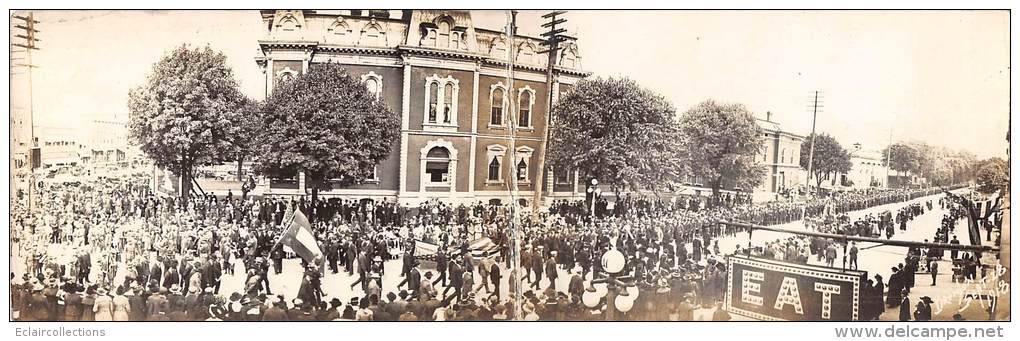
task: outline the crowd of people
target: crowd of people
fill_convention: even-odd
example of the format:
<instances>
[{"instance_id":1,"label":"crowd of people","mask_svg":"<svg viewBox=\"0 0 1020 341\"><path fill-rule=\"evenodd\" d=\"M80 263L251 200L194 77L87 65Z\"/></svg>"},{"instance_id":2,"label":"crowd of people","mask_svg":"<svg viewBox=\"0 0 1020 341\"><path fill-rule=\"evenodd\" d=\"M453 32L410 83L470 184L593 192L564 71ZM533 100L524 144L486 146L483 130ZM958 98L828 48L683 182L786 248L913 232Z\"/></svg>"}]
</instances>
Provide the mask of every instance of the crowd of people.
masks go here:
<instances>
[{"instance_id":1,"label":"crowd of people","mask_svg":"<svg viewBox=\"0 0 1020 341\"><path fill-rule=\"evenodd\" d=\"M599 257L611 248L621 251L628 258L623 271L636 291L632 308L613 319L654 320L710 320L729 319L721 304L726 289L726 267L717 239L740 232L718 222L739 221L765 225L781 224L806 218L815 219L934 194L936 190L876 190L847 192L805 202L750 204L739 196L719 201L687 196L668 199L623 196L591 213L584 202L555 201L547 213L537 217L525 216L518 224L519 245L510 227L512 206L481 203L453 205L435 200L411 206L385 201L329 199L312 202L303 198L235 196L200 196L187 201L157 195L149 189L145 175L128 178L103 178L82 183L52 183L39 186L40 201L32 211L19 202L12 210L13 259L24 260L21 274L12 273L12 301L19 320L191 321L196 320L338 320L383 321L505 320L520 315L526 320L605 320L607 301L589 307L582 298L592 279L606 275ZM302 276L297 292L274 292L269 281L285 271L285 261L293 256L277 243L295 208L309 217L325 261L321 264L303 260L295 276ZM795 238L766 245L755 250L762 256L802 262L811 254L828 259L830 245ZM470 242L489 237L499 252L480 257L468 251ZM414 252L418 241L439 245L437 253L425 259ZM325 275L343 273L353 282L324 287ZM243 288L222 291L225 278L243 277ZM386 273L386 262L399 262L400 273ZM515 252L520 257L519 269L511 267ZM383 278L401 278L395 287ZM524 296L511 295L519 289Z\"/></svg>"}]
</instances>

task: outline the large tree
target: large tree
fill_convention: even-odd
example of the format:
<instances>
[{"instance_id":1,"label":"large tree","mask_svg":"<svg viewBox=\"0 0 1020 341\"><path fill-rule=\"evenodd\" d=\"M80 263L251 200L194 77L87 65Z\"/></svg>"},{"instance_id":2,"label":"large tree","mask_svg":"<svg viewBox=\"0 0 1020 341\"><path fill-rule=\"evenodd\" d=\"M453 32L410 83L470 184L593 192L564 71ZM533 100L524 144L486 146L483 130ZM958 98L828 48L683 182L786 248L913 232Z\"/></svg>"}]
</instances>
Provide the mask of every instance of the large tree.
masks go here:
<instances>
[{"instance_id":1,"label":"large tree","mask_svg":"<svg viewBox=\"0 0 1020 341\"><path fill-rule=\"evenodd\" d=\"M230 146L229 134L232 121L244 100L232 71L226 64L226 56L208 47L192 49L185 44L170 52L154 64L145 82L129 92L129 125L130 137L157 166L166 168L182 177L181 197L186 203L191 189L193 170L197 167L216 163L223 159Z\"/></svg>"},{"instance_id":2,"label":"large tree","mask_svg":"<svg viewBox=\"0 0 1020 341\"><path fill-rule=\"evenodd\" d=\"M243 176L243 163L250 160L257 150L257 145L253 141L260 135L261 113L261 103L253 100L245 100L240 109L235 112L234 116L230 121L234 123L229 127L229 139L230 147L226 154L226 160L236 162L237 166L237 171L236 180L242 183L245 179Z\"/></svg>"},{"instance_id":3,"label":"large tree","mask_svg":"<svg viewBox=\"0 0 1020 341\"><path fill-rule=\"evenodd\" d=\"M897 143L888 147L883 150L883 157L890 161L887 166L891 169L900 173L911 172L917 172L919 169L920 161L920 157L917 150L913 147L904 143Z\"/></svg>"},{"instance_id":4,"label":"large tree","mask_svg":"<svg viewBox=\"0 0 1020 341\"><path fill-rule=\"evenodd\" d=\"M628 78L590 78L578 82L571 92L562 98L553 109L554 118L548 155L551 163L556 169L578 169L580 173L597 179L610 185L613 191L646 189L657 192L680 182L685 173L682 142L675 116L675 109L664 97L645 88Z\"/></svg>"},{"instance_id":5,"label":"large tree","mask_svg":"<svg viewBox=\"0 0 1020 341\"><path fill-rule=\"evenodd\" d=\"M710 99L686 111L680 118L680 132L686 139L686 152L693 174L706 178L713 191L713 196L718 198L723 183L729 183L746 190L759 186L764 180L766 169L755 161L756 155L761 151L762 141L762 130L751 113L742 104L720 104Z\"/></svg>"},{"instance_id":6,"label":"large tree","mask_svg":"<svg viewBox=\"0 0 1020 341\"><path fill-rule=\"evenodd\" d=\"M360 183L372 176L373 167L389 155L394 142L399 137L400 117L382 103L340 65L335 63L312 64L306 73L294 79L277 85L263 106L260 125L259 152L253 161L256 171L273 177L288 177L304 171L306 186L312 189L312 200L317 200L319 191L332 189L332 181L338 181L343 186Z\"/></svg>"},{"instance_id":7,"label":"large tree","mask_svg":"<svg viewBox=\"0 0 1020 341\"><path fill-rule=\"evenodd\" d=\"M848 173L852 167L849 154L846 149L842 147L840 143L831 136L825 133L816 136L814 135L809 136L803 143L801 149L800 162L800 166L806 170L810 161L812 164L811 169L816 181L816 187L820 188L824 176L829 175L835 176L840 173ZM813 140L814 142L814 155L812 159L810 156L811 149L810 147Z\"/></svg>"},{"instance_id":8,"label":"large tree","mask_svg":"<svg viewBox=\"0 0 1020 341\"><path fill-rule=\"evenodd\" d=\"M996 157L981 161L976 167L975 173L977 189L980 193L991 194L998 192L1003 193L1008 193L1009 189L1009 167L1005 160Z\"/></svg>"}]
</instances>

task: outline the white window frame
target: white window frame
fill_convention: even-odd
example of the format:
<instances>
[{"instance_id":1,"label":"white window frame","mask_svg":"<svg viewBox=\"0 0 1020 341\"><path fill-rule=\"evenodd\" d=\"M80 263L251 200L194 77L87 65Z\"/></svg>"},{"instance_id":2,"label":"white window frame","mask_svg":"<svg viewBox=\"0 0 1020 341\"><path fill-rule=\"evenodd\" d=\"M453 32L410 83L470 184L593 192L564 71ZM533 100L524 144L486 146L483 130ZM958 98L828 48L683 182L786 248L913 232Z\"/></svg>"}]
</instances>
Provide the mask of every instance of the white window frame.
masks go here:
<instances>
[{"instance_id":1,"label":"white window frame","mask_svg":"<svg viewBox=\"0 0 1020 341\"><path fill-rule=\"evenodd\" d=\"M361 81L363 85L370 79L375 80L378 85L377 91L374 93L376 101L380 101L383 87L383 77L371 71L369 73L361 76Z\"/></svg>"},{"instance_id":2,"label":"white window frame","mask_svg":"<svg viewBox=\"0 0 1020 341\"><path fill-rule=\"evenodd\" d=\"M500 185L504 183L504 179L502 171L505 165L505 156L507 151L507 147L497 144L487 146L486 151L486 161L485 165L486 171L485 183L488 185ZM497 180L490 180L489 178L488 167L493 158L499 158L500 166L497 175Z\"/></svg>"},{"instance_id":3,"label":"white window frame","mask_svg":"<svg viewBox=\"0 0 1020 341\"><path fill-rule=\"evenodd\" d=\"M460 89L458 80L451 75L445 77L441 77L434 73L432 76L427 77L424 86L425 97L422 123L424 128L439 128L439 130L444 130L441 128L454 128L458 127L458 101ZM442 116L445 105L445 90L447 85L452 85L453 87L450 123L448 124L442 122ZM438 84L438 88L436 102L437 106L436 123L429 122L428 118L430 106L431 96L429 89L430 84Z\"/></svg>"},{"instance_id":4,"label":"white window frame","mask_svg":"<svg viewBox=\"0 0 1020 341\"><path fill-rule=\"evenodd\" d=\"M531 159L534 153L534 149L530 147L526 146L522 146L517 148L516 152L516 156L513 164L511 169L513 170L513 176L518 177L519 175L517 166L519 162L523 160L526 166L525 169L525 175L523 180L519 179L516 181L520 184L530 184L530 173Z\"/></svg>"},{"instance_id":5,"label":"white window frame","mask_svg":"<svg viewBox=\"0 0 1020 341\"><path fill-rule=\"evenodd\" d=\"M517 104L517 114L515 118L515 123L517 124L517 128L521 130L533 130L532 122L533 122L535 98L536 93L530 86L526 85L524 87L518 89ZM523 106L521 103L522 94L528 91L530 100L527 104L528 108L529 116L528 115L527 125L520 125L520 111Z\"/></svg>"},{"instance_id":6,"label":"white window frame","mask_svg":"<svg viewBox=\"0 0 1020 341\"><path fill-rule=\"evenodd\" d=\"M501 129L507 127L507 120L509 103L509 92L506 85L500 81L490 86L489 98L490 102L489 119L486 125L491 129ZM503 91L502 110L500 124L492 124L492 110L494 102L494 92L498 89Z\"/></svg>"},{"instance_id":7,"label":"white window frame","mask_svg":"<svg viewBox=\"0 0 1020 341\"><path fill-rule=\"evenodd\" d=\"M288 66L283 69L277 72L276 73L274 88L278 85L283 83L283 75L289 75L293 77L292 80L297 78L300 74L299 72L294 70Z\"/></svg>"},{"instance_id":8,"label":"white window frame","mask_svg":"<svg viewBox=\"0 0 1020 341\"><path fill-rule=\"evenodd\" d=\"M421 191L425 192L427 188L448 188L450 192L454 192L456 187L457 167L457 149L455 149L452 142L441 139L430 141L420 149L420 179ZM432 182L427 172L426 166L428 162L444 162L448 162L448 181L444 182ZM449 154L449 159L431 158L427 156L429 151L436 147L441 147L446 148Z\"/></svg>"},{"instance_id":9,"label":"white window frame","mask_svg":"<svg viewBox=\"0 0 1020 341\"><path fill-rule=\"evenodd\" d=\"M366 182L373 183L377 183L379 182L378 169L378 165L374 165L372 171L371 177L365 179Z\"/></svg>"}]
</instances>

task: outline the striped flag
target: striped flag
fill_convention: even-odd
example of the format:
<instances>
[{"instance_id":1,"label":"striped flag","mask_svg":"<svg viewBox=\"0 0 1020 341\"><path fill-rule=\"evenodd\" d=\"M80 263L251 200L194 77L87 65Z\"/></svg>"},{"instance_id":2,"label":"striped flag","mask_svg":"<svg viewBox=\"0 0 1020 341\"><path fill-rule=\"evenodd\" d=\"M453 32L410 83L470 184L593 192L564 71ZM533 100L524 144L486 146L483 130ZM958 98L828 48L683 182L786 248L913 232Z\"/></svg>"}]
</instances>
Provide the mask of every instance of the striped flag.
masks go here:
<instances>
[{"instance_id":1,"label":"striped flag","mask_svg":"<svg viewBox=\"0 0 1020 341\"><path fill-rule=\"evenodd\" d=\"M484 237L475 240L469 243L468 248L469 251L475 259L490 258L497 256L499 253L499 248L489 237Z\"/></svg>"},{"instance_id":2,"label":"striped flag","mask_svg":"<svg viewBox=\"0 0 1020 341\"><path fill-rule=\"evenodd\" d=\"M322 258L323 253L319 248L311 228L310 222L300 210L295 210L290 221L289 227L285 230L280 239L279 243L290 248L306 261L312 264L318 264L317 260Z\"/></svg>"}]
</instances>

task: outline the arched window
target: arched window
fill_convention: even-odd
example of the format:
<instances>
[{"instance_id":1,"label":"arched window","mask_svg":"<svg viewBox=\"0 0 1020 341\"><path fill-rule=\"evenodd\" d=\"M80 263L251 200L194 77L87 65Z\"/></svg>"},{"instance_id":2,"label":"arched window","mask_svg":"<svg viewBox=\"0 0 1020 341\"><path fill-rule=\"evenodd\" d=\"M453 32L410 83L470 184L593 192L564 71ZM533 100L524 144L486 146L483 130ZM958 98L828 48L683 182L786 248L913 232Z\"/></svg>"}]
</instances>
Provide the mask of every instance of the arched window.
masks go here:
<instances>
[{"instance_id":1,"label":"arched window","mask_svg":"<svg viewBox=\"0 0 1020 341\"><path fill-rule=\"evenodd\" d=\"M491 159L488 165L488 171L487 180L492 181L500 181L500 173L501 167L499 157L494 155Z\"/></svg>"},{"instance_id":2,"label":"arched window","mask_svg":"<svg viewBox=\"0 0 1020 341\"><path fill-rule=\"evenodd\" d=\"M437 75L433 75L426 78L425 103L429 104L425 107L425 111L422 122L426 129L441 130L446 130L455 129L457 125L457 109L459 86L459 81L451 76L441 78Z\"/></svg>"},{"instance_id":3,"label":"arched window","mask_svg":"<svg viewBox=\"0 0 1020 341\"><path fill-rule=\"evenodd\" d=\"M365 81L365 85L367 90L370 94L375 96L377 100L380 88L378 82L375 78L370 78Z\"/></svg>"},{"instance_id":4,"label":"arched window","mask_svg":"<svg viewBox=\"0 0 1020 341\"><path fill-rule=\"evenodd\" d=\"M518 99L518 127L531 127L531 113L534 102L533 91L527 87L521 90Z\"/></svg>"},{"instance_id":5,"label":"arched window","mask_svg":"<svg viewBox=\"0 0 1020 341\"><path fill-rule=\"evenodd\" d=\"M528 165L523 157L521 157L516 166L517 172L517 181L528 181Z\"/></svg>"},{"instance_id":6,"label":"arched window","mask_svg":"<svg viewBox=\"0 0 1020 341\"><path fill-rule=\"evenodd\" d=\"M453 108L456 104L453 99L454 88L454 84L447 83L444 88L444 92L443 121L444 124L450 124L452 117L452 112Z\"/></svg>"},{"instance_id":7,"label":"arched window","mask_svg":"<svg viewBox=\"0 0 1020 341\"><path fill-rule=\"evenodd\" d=\"M433 82L429 84L428 93L430 97L429 107L428 112L428 123L436 123L437 121L438 104L439 94L439 82Z\"/></svg>"},{"instance_id":8,"label":"arched window","mask_svg":"<svg viewBox=\"0 0 1020 341\"><path fill-rule=\"evenodd\" d=\"M438 47L445 48L450 47L451 37L451 27L449 23L445 21L440 21L438 25L437 33L437 37Z\"/></svg>"},{"instance_id":9,"label":"arched window","mask_svg":"<svg viewBox=\"0 0 1020 341\"><path fill-rule=\"evenodd\" d=\"M529 172L529 168L530 160L535 149L525 146L521 147L517 148L516 154L515 175L517 177L517 181L523 183L530 183Z\"/></svg>"},{"instance_id":10,"label":"arched window","mask_svg":"<svg viewBox=\"0 0 1020 341\"><path fill-rule=\"evenodd\" d=\"M369 72L369 73L361 77L362 81L370 95L374 96L375 101L381 99L382 85L382 76L378 75L373 72Z\"/></svg>"},{"instance_id":11,"label":"arched window","mask_svg":"<svg viewBox=\"0 0 1020 341\"><path fill-rule=\"evenodd\" d=\"M449 182L449 166L450 152L444 147L434 147L427 152L426 172L430 183L445 183Z\"/></svg>"},{"instance_id":12,"label":"arched window","mask_svg":"<svg viewBox=\"0 0 1020 341\"><path fill-rule=\"evenodd\" d=\"M505 91L500 87L496 87L492 92L490 100L491 102L490 125L500 126L503 125L503 111L505 99Z\"/></svg>"}]
</instances>

